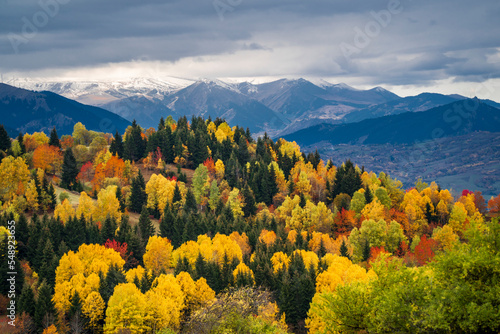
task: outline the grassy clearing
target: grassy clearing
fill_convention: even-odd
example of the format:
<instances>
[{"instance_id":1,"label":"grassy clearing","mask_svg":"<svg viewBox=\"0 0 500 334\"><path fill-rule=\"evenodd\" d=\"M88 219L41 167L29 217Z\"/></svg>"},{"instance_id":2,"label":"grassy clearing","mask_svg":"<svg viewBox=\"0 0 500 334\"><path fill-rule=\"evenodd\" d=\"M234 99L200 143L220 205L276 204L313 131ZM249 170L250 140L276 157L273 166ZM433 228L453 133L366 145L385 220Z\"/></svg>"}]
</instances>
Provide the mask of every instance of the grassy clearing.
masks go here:
<instances>
[{"instance_id":1,"label":"grassy clearing","mask_svg":"<svg viewBox=\"0 0 500 334\"><path fill-rule=\"evenodd\" d=\"M54 185L55 192L57 197L57 202L60 203L59 196L60 194L64 192L68 194L69 196L68 201L69 199L70 204L75 208L78 206L80 195L80 193L73 191L68 190L60 187L56 185Z\"/></svg>"}]
</instances>

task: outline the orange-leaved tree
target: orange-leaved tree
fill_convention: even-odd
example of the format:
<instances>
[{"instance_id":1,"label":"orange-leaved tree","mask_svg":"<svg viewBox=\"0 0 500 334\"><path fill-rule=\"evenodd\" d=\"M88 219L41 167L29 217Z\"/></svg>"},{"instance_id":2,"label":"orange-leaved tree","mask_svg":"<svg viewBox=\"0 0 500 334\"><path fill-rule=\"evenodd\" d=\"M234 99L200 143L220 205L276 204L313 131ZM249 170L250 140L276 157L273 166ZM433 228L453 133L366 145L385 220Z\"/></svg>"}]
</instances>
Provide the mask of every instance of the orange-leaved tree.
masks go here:
<instances>
[{"instance_id":1,"label":"orange-leaved tree","mask_svg":"<svg viewBox=\"0 0 500 334\"><path fill-rule=\"evenodd\" d=\"M500 193L497 197L493 198L488 201L488 205L489 213L491 217L496 217L500 216Z\"/></svg>"},{"instance_id":2,"label":"orange-leaved tree","mask_svg":"<svg viewBox=\"0 0 500 334\"><path fill-rule=\"evenodd\" d=\"M33 154L33 162L34 168L39 168L43 169L46 173L54 173L58 172L61 168L63 160L62 151L57 147L46 144L37 147Z\"/></svg>"}]
</instances>

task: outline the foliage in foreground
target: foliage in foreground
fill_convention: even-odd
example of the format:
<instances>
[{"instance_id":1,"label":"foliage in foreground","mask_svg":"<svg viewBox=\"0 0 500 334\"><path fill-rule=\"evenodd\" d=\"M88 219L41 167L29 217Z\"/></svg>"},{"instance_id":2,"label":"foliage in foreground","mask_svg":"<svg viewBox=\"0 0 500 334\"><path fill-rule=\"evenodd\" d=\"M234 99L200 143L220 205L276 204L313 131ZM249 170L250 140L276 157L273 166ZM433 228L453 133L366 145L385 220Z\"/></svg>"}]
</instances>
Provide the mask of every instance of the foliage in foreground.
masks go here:
<instances>
[{"instance_id":1,"label":"foliage in foreground","mask_svg":"<svg viewBox=\"0 0 500 334\"><path fill-rule=\"evenodd\" d=\"M348 280L330 289L319 291L313 299L307 323L311 333L393 333L397 332L426 333L498 333L500 326L500 227L498 219L494 219L491 223L471 226L467 231L468 243L456 244L454 248L437 256L434 261L427 266L415 268L406 267L401 260L383 255L372 265L377 278L370 280Z\"/></svg>"}]
</instances>

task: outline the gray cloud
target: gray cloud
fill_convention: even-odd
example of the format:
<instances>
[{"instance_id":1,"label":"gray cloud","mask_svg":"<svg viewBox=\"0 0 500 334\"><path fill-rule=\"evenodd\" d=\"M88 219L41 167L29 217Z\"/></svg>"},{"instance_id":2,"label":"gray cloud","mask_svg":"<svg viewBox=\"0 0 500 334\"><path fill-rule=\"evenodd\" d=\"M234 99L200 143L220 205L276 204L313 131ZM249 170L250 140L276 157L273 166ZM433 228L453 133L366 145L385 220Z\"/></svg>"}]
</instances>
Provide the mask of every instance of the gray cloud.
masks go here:
<instances>
[{"instance_id":1,"label":"gray cloud","mask_svg":"<svg viewBox=\"0 0 500 334\"><path fill-rule=\"evenodd\" d=\"M421 85L451 78L456 81L479 81L500 76L500 19L500 3L491 0L474 3L468 0L418 1L400 0L399 11L391 15L387 22L379 21L374 13L386 13L392 0L363 1L359 0L269 0L194 0L190 1L174 0L105 0L0 0L0 72L7 73L103 66L110 63L119 63L139 60L165 62L169 70L177 66L179 71L206 66L205 72L201 69L187 75L212 75L224 77L284 76L362 78L366 84ZM22 32L27 22L36 27L37 32L27 36ZM341 45L353 45L357 51L346 58ZM369 40L364 46L356 43L360 30ZM47 20L43 23L45 9L39 4L58 3L58 8L48 6ZM17 35L17 46L13 48L11 41Z\"/></svg>"}]
</instances>

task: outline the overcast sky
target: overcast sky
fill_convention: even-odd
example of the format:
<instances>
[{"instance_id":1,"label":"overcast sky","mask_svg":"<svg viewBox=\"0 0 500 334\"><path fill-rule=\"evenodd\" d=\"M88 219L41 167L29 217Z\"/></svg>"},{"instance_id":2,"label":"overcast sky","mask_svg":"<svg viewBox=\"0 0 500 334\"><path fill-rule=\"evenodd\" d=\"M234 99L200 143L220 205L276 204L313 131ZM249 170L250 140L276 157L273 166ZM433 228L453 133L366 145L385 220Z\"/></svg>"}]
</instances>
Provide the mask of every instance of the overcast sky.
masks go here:
<instances>
[{"instance_id":1,"label":"overcast sky","mask_svg":"<svg viewBox=\"0 0 500 334\"><path fill-rule=\"evenodd\" d=\"M359 88L381 86L404 96L425 91L457 93L500 101L500 1L434 0L234 0L0 0L0 72L5 80L14 77L43 77L53 79L104 79L142 76L153 77L175 76L186 78L218 78L236 80L248 79L260 82L276 78L291 78L324 79L333 83L344 82Z\"/></svg>"}]
</instances>

